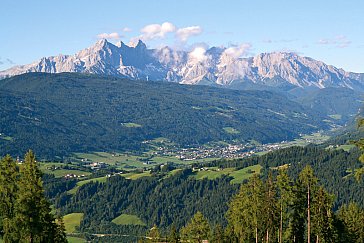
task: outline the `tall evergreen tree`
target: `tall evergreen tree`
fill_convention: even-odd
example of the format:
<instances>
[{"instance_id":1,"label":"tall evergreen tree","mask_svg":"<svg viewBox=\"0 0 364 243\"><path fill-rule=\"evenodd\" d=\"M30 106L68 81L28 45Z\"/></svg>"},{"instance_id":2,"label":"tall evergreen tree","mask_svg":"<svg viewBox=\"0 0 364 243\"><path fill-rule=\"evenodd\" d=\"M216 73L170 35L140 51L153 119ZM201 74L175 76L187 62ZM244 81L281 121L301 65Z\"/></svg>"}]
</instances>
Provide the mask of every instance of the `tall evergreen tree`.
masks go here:
<instances>
[{"instance_id":1,"label":"tall evergreen tree","mask_svg":"<svg viewBox=\"0 0 364 243\"><path fill-rule=\"evenodd\" d=\"M148 242L160 242L161 238L161 236L158 228L157 225L154 224L154 225L150 230L147 236Z\"/></svg>"},{"instance_id":2,"label":"tall evergreen tree","mask_svg":"<svg viewBox=\"0 0 364 243\"><path fill-rule=\"evenodd\" d=\"M265 227L265 242L275 241L271 239L278 228L277 226L279 221L278 218L279 218L277 206L277 192L275 182L274 182L272 173L269 173L268 178L265 183L264 200L262 207L264 213L262 215L262 219L264 223Z\"/></svg>"},{"instance_id":3,"label":"tall evergreen tree","mask_svg":"<svg viewBox=\"0 0 364 243\"><path fill-rule=\"evenodd\" d=\"M15 216L12 229L13 229L20 241L35 242L55 242L55 237L58 233L59 228L55 222L53 215L52 217L50 206L44 195L43 187L41 178L42 174L36 163L34 154L31 150L26 154L24 163L20 168L20 176L18 184L19 186L18 195L15 204ZM61 237L60 242L65 242L65 240Z\"/></svg>"},{"instance_id":4,"label":"tall evergreen tree","mask_svg":"<svg viewBox=\"0 0 364 243\"><path fill-rule=\"evenodd\" d=\"M258 243L260 236L263 236L261 231L262 231L264 225L263 220L263 206L265 202L264 195L264 191L263 184L261 180L258 176L254 175L247 184L242 185L239 193L232 199L227 216L229 226L233 231L236 236L239 240L239 242L244 242L249 241L253 239Z\"/></svg>"},{"instance_id":5,"label":"tall evergreen tree","mask_svg":"<svg viewBox=\"0 0 364 243\"><path fill-rule=\"evenodd\" d=\"M210 226L208 222L204 217L202 213L201 212L197 212L186 226L181 229L181 235L183 236L183 240L187 240L191 242L201 243L205 240L208 240L211 230Z\"/></svg>"},{"instance_id":6,"label":"tall evergreen tree","mask_svg":"<svg viewBox=\"0 0 364 243\"><path fill-rule=\"evenodd\" d=\"M254 233L253 230L251 210L251 202L249 197L251 193L248 184L241 184L240 190L238 194L234 196L229 205L229 208L227 214L228 226L227 230L229 231L227 235L233 234L241 242L248 241L252 238Z\"/></svg>"},{"instance_id":7,"label":"tall evergreen tree","mask_svg":"<svg viewBox=\"0 0 364 243\"><path fill-rule=\"evenodd\" d=\"M17 240L14 238L13 230L11 227L12 223L11 223L13 219L15 214L14 210L14 206L17 194L18 188L17 181L19 176L19 172L15 161L7 154L0 162L0 234L6 243Z\"/></svg>"},{"instance_id":8,"label":"tall evergreen tree","mask_svg":"<svg viewBox=\"0 0 364 243\"><path fill-rule=\"evenodd\" d=\"M291 204L292 206L293 196L293 187L292 189L293 184L292 180L289 177L287 173L287 168L282 168L284 169L280 169L279 174L277 177L278 200L279 208L279 229L278 242L281 243L283 242L283 235L289 223L290 219L289 214L291 210L290 209Z\"/></svg>"},{"instance_id":9,"label":"tall evergreen tree","mask_svg":"<svg viewBox=\"0 0 364 243\"><path fill-rule=\"evenodd\" d=\"M355 243L364 242L364 210L359 207L356 203L350 203L347 205L345 205L340 208L338 214L339 219L344 223L344 227L346 228L347 234L346 238L348 242L353 242Z\"/></svg>"},{"instance_id":10,"label":"tall evergreen tree","mask_svg":"<svg viewBox=\"0 0 364 243\"><path fill-rule=\"evenodd\" d=\"M352 142L362 151L364 151L364 138L360 138L359 140ZM356 173L355 171L355 176L358 181L360 181L361 176L364 174L364 166L360 167L362 168L357 169ZM358 120L358 127L359 129L364 127L364 118L362 118ZM364 152L359 158L359 159L363 164L364 162Z\"/></svg>"},{"instance_id":11,"label":"tall evergreen tree","mask_svg":"<svg viewBox=\"0 0 364 243\"><path fill-rule=\"evenodd\" d=\"M226 242L224 229L222 227L220 224L218 224L214 227L213 234L212 242L221 243L222 243Z\"/></svg>"},{"instance_id":12,"label":"tall evergreen tree","mask_svg":"<svg viewBox=\"0 0 364 243\"><path fill-rule=\"evenodd\" d=\"M328 194L323 188L324 187L319 187L313 199L312 208L312 224L313 232L316 236L316 243L323 242L332 242L335 238L336 233L334 229L334 215L332 210L333 204L333 196Z\"/></svg>"},{"instance_id":13,"label":"tall evergreen tree","mask_svg":"<svg viewBox=\"0 0 364 243\"><path fill-rule=\"evenodd\" d=\"M180 241L180 239L179 232L178 232L176 227L174 223L173 223L170 228L170 231L168 237L168 242L171 243L179 243Z\"/></svg>"},{"instance_id":14,"label":"tall evergreen tree","mask_svg":"<svg viewBox=\"0 0 364 243\"><path fill-rule=\"evenodd\" d=\"M311 205L313 192L315 191L318 180L314 175L314 173L312 167L307 165L302 171L299 176L299 183L302 184L305 189L307 193L307 198L306 196L307 204L307 242L310 243L311 241Z\"/></svg>"}]
</instances>

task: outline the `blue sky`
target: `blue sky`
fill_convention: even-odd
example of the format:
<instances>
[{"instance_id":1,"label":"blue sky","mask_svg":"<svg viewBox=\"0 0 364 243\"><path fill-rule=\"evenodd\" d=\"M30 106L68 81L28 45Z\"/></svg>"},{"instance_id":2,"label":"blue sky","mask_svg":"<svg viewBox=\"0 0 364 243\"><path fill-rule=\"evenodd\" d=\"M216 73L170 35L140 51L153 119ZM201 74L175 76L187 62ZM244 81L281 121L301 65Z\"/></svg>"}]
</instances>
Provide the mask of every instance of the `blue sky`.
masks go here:
<instances>
[{"instance_id":1,"label":"blue sky","mask_svg":"<svg viewBox=\"0 0 364 243\"><path fill-rule=\"evenodd\" d=\"M283 51L294 51L302 55L317 59L349 71L364 72L364 0L331 1L309 0L304 1L280 0L249 0L201 1L196 0L172 1L159 0L117 1L68 0L58 1L44 1L38 0L30 1L2 0L0 4L1 8L0 21L0 71L15 65L26 64L47 56L62 54L72 54L91 45L105 35L112 43L121 40L126 43L139 38L143 38L148 47L156 48L167 44L176 48L189 49L195 45L214 46L248 46L243 55L254 55L262 52Z\"/></svg>"}]
</instances>

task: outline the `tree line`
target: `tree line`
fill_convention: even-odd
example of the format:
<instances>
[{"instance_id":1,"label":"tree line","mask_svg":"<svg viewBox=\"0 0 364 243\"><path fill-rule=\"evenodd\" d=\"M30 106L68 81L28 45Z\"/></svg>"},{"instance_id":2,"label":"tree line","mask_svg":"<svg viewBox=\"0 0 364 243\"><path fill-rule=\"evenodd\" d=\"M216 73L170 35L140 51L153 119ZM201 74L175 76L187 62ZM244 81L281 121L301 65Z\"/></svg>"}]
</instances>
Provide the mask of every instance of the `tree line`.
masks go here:
<instances>
[{"instance_id":1,"label":"tree line","mask_svg":"<svg viewBox=\"0 0 364 243\"><path fill-rule=\"evenodd\" d=\"M39 169L36 163L35 156L31 150L25 156L24 162L20 164L8 155L1 159L0 164L0 237L5 242L56 242L58 243L67 242L65 231L62 218L55 219L54 215L51 212L50 205L45 197L42 182L42 173Z\"/></svg>"},{"instance_id":2,"label":"tree line","mask_svg":"<svg viewBox=\"0 0 364 243\"><path fill-rule=\"evenodd\" d=\"M263 242L267 243L272 242L309 242L321 243L328 242L352 242L357 243L364 242L364 210L354 203L345 204L335 213L333 209L333 195L328 193L318 182L311 166L306 166L300 173L296 181L288 175L286 168L279 169L279 174L274 178L271 173L267 179L263 180L257 176L253 176L246 184L242 184L239 192L231 199L226 216L228 223L225 227L219 224L210 224L201 212L197 212L186 225L179 230L172 224L168 233L162 237L156 225L152 227L146 237L139 240L141 242L202 242L206 240L213 242Z\"/></svg>"}]
</instances>

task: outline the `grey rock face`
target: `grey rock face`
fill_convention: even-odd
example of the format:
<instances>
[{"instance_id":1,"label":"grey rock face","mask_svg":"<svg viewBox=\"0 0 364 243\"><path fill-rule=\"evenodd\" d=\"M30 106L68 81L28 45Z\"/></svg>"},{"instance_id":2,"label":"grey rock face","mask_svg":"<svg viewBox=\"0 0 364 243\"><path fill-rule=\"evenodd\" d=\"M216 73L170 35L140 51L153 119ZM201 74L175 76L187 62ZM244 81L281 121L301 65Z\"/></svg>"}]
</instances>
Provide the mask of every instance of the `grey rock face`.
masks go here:
<instances>
[{"instance_id":1,"label":"grey rock face","mask_svg":"<svg viewBox=\"0 0 364 243\"><path fill-rule=\"evenodd\" d=\"M283 87L319 88L334 87L345 87L364 91L364 74L351 73L308 57L303 57L293 53L276 52L272 53L263 53L253 57L243 58L234 56L225 51L227 49L214 47L207 50L200 50L197 54L193 52L177 51L167 47L159 49L148 49L145 44L140 40L136 46L131 47L121 42L115 45L104 39L98 41L92 46L80 51L74 55L61 55L44 58L31 64L14 67L0 72L0 78L3 78L29 72L45 72L49 73L72 72L90 73L123 77L131 79L140 79L157 80L190 84L203 84L224 86L239 85L243 86L247 84L260 86Z\"/></svg>"}]
</instances>

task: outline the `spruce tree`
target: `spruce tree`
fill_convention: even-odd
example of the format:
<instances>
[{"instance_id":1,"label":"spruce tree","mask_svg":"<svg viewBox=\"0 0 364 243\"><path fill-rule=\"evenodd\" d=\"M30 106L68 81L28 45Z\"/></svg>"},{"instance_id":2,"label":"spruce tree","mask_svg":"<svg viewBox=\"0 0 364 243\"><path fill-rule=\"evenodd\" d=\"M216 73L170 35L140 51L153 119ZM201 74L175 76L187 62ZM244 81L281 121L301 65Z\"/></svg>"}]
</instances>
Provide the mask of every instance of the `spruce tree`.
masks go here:
<instances>
[{"instance_id":1,"label":"spruce tree","mask_svg":"<svg viewBox=\"0 0 364 243\"><path fill-rule=\"evenodd\" d=\"M268 178L264 185L265 186L264 190L264 199L262 208L264 213L262 215L262 221L264 222L265 228L265 240L267 243L271 241L274 242L274 238L273 240L271 239L278 228L277 226L279 221L279 216L277 206L277 192L275 182L274 182L272 173L269 173Z\"/></svg>"},{"instance_id":2,"label":"spruce tree","mask_svg":"<svg viewBox=\"0 0 364 243\"><path fill-rule=\"evenodd\" d=\"M339 218L344 224L347 235L344 237L346 238L348 242L360 243L364 242L364 209L362 209L355 203L350 202L348 205L344 205L339 209L338 216Z\"/></svg>"},{"instance_id":3,"label":"spruce tree","mask_svg":"<svg viewBox=\"0 0 364 243\"><path fill-rule=\"evenodd\" d=\"M59 233L60 228L56 224L53 215L52 217L50 206L44 195L44 192L41 178L42 174L36 163L35 157L32 151L30 151L26 154L24 163L20 167L20 177L18 182L19 188L17 198L15 204L15 217L13 221L13 229L20 241L33 242L55 242L55 238ZM65 242L66 240L62 236L59 242Z\"/></svg>"},{"instance_id":4,"label":"spruce tree","mask_svg":"<svg viewBox=\"0 0 364 243\"><path fill-rule=\"evenodd\" d=\"M281 243L283 242L283 237L289 223L291 209L290 208L292 204L293 198L293 189L292 187L293 183L291 179L289 177L287 173L287 168L282 168L284 169L280 169L279 174L277 177L278 200L279 214L279 229L278 242Z\"/></svg>"},{"instance_id":5,"label":"spruce tree","mask_svg":"<svg viewBox=\"0 0 364 243\"><path fill-rule=\"evenodd\" d=\"M364 138L360 138L359 140L352 142L362 151L364 151ZM364 166L360 167L362 168L357 169L356 173L355 171L355 176L358 181L360 181L361 176L364 174ZM358 122L358 127L359 129L364 127L364 118L360 118ZM364 152L359 158L359 159L363 164L364 162Z\"/></svg>"},{"instance_id":6,"label":"spruce tree","mask_svg":"<svg viewBox=\"0 0 364 243\"><path fill-rule=\"evenodd\" d=\"M201 243L202 241L207 240L208 240L211 229L209 224L206 218L205 219L203 215L201 212L197 212L192 218L191 220L186 226L181 229L181 235L183 235L183 240L187 240L191 242Z\"/></svg>"},{"instance_id":7,"label":"spruce tree","mask_svg":"<svg viewBox=\"0 0 364 243\"><path fill-rule=\"evenodd\" d=\"M15 214L14 210L14 206L17 194L18 188L17 181L19 176L19 172L15 161L7 154L0 162L0 235L5 242L9 242L16 241L16 238L14 238L14 230L10 227L12 227L12 221Z\"/></svg>"},{"instance_id":8,"label":"spruce tree","mask_svg":"<svg viewBox=\"0 0 364 243\"><path fill-rule=\"evenodd\" d=\"M307 242L310 243L311 241L311 208L312 198L317 185L318 180L314 175L314 174L313 170L311 166L307 165L302 171L299 175L299 183L305 188L307 195L306 199L307 201Z\"/></svg>"},{"instance_id":9,"label":"spruce tree","mask_svg":"<svg viewBox=\"0 0 364 243\"><path fill-rule=\"evenodd\" d=\"M334 229L334 215L332 210L333 204L333 196L329 194L325 191L323 187L319 187L313 199L312 206L312 224L313 232L316 236L316 243L323 242L327 242L334 241L336 233Z\"/></svg>"},{"instance_id":10,"label":"spruce tree","mask_svg":"<svg viewBox=\"0 0 364 243\"><path fill-rule=\"evenodd\" d=\"M173 223L170 228L170 231L168 237L168 242L171 243L179 243L180 241L180 237L176 227L174 223Z\"/></svg>"}]
</instances>

